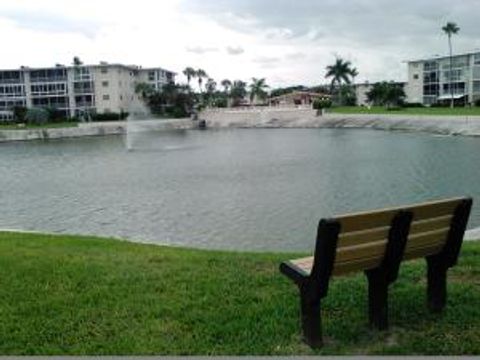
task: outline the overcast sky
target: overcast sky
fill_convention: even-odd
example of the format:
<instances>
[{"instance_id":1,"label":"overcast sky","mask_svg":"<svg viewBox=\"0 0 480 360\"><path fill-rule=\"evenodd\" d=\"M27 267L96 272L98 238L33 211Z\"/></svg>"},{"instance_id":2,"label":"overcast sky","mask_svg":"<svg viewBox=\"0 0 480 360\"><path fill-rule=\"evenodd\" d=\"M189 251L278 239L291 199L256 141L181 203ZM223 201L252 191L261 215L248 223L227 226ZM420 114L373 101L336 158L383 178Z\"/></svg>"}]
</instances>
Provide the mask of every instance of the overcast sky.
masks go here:
<instances>
[{"instance_id":1,"label":"overcast sky","mask_svg":"<svg viewBox=\"0 0 480 360\"><path fill-rule=\"evenodd\" d=\"M121 1L117 0L0 0L0 32L2 40L0 68L15 68L21 65L34 66L49 66L57 63L70 64L73 56L78 55L85 63L97 63L101 61L164 67L179 73L187 66L202 68L218 82L224 78L248 80L252 77L266 77L269 84L275 86L324 83L325 67L338 56L350 60L359 72L358 81L401 80L406 79L406 66L402 61L438 54L445 54L448 50L446 38L440 29L448 21L455 21L462 29L454 39L454 52L471 51L480 48L480 28L477 23L480 12L480 0L404 0L400 1L384 0L152 0ZM184 82L183 75L177 79Z\"/></svg>"}]
</instances>

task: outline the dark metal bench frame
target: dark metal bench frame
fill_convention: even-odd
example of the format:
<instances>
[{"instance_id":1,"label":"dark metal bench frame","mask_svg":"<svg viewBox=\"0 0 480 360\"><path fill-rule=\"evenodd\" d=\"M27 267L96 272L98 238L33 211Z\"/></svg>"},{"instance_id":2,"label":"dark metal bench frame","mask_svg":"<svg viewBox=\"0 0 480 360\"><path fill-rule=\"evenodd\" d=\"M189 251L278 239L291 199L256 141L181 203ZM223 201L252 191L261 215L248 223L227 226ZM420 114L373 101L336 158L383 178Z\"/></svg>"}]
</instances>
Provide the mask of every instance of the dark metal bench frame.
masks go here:
<instances>
[{"instance_id":1,"label":"dark metal bench frame","mask_svg":"<svg viewBox=\"0 0 480 360\"><path fill-rule=\"evenodd\" d=\"M327 295L329 282L332 274L336 253L338 236L341 229L340 222L334 219L322 219L319 223L311 273L307 274L301 269L286 261L280 265L280 271L295 282L300 292L301 314L301 323L305 342L314 348L322 347L321 304L321 299ZM369 322L371 327L381 330L388 330L388 286L397 279L399 268L402 261L413 215L412 211L399 210L392 220L390 228L384 257L379 267L365 271L368 281L368 302ZM445 245L439 253L426 257L427 267L427 302L429 309L433 312L441 312L446 304L446 275L449 268L456 265L471 209L473 199L467 198L460 202L454 211Z\"/></svg>"}]
</instances>

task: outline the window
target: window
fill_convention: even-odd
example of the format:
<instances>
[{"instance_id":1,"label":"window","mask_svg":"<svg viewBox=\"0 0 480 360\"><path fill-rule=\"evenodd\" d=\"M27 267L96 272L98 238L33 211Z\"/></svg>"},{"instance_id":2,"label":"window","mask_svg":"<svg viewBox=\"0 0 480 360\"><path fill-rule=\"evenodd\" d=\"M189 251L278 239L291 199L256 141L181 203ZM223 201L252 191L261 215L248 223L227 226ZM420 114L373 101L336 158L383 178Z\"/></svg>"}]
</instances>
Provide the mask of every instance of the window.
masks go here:
<instances>
[{"instance_id":1,"label":"window","mask_svg":"<svg viewBox=\"0 0 480 360\"><path fill-rule=\"evenodd\" d=\"M468 57L466 56L460 56L462 57L457 57L453 58L453 67L467 67L469 64Z\"/></svg>"},{"instance_id":2,"label":"window","mask_svg":"<svg viewBox=\"0 0 480 360\"><path fill-rule=\"evenodd\" d=\"M480 53L478 53L474 55L474 64L476 65L480 65Z\"/></svg>"},{"instance_id":3,"label":"window","mask_svg":"<svg viewBox=\"0 0 480 360\"><path fill-rule=\"evenodd\" d=\"M423 91L423 95L427 96L430 95L438 95L439 93L439 85L437 84L432 84L428 85L424 85Z\"/></svg>"},{"instance_id":4,"label":"window","mask_svg":"<svg viewBox=\"0 0 480 360\"><path fill-rule=\"evenodd\" d=\"M419 75L418 74L414 74L413 77L413 79L418 80L419 79Z\"/></svg>"},{"instance_id":5,"label":"window","mask_svg":"<svg viewBox=\"0 0 480 360\"><path fill-rule=\"evenodd\" d=\"M438 81L438 76L437 72L433 71L429 72L425 72L424 75L424 83L437 83Z\"/></svg>"},{"instance_id":6,"label":"window","mask_svg":"<svg viewBox=\"0 0 480 360\"><path fill-rule=\"evenodd\" d=\"M450 72L450 70L446 71L445 70L443 74L444 76L444 81L450 82L453 81L460 81L462 77L463 73L462 69L455 69Z\"/></svg>"},{"instance_id":7,"label":"window","mask_svg":"<svg viewBox=\"0 0 480 360\"><path fill-rule=\"evenodd\" d=\"M148 76L148 80L151 81L155 81L155 72L153 71L149 71Z\"/></svg>"},{"instance_id":8,"label":"window","mask_svg":"<svg viewBox=\"0 0 480 360\"><path fill-rule=\"evenodd\" d=\"M474 66L473 69L473 79L475 79L480 80L480 66Z\"/></svg>"},{"instance_id":9,"label":"window","mask_svg":"<svg viewBox=\"0 0 480 360\"><path fill-rule=\"evenodd\" d=\"M104 67L101 68L101 73L104 74L108 73L108 68Z\"/></svg>"},{"instance_id":10,"label":"window","mask_svg":"<svg viewBox=\"0 0 480 360\"><path fill-rule=\"evenodd\" d=\"M456 82L458 83L447 84L443 84L443 94L449 94L452 92L453 92L453 94L464 94L465 90L465 83L461 82ZM451 91L450 89L452 89L452 91Z\"/></svg>"},{"instance_id":11,"label":"window","mask_svg":"<svg viewBox=\"0 0 480 360\"><path fill-rule=\"evenodd\" d=\"M438 63L435 61L429 61L424 63L424 71L430 71L437 70L438 68Z\"/></svg>"},{"instance_id":12,"label":"window","mask_svg":"<svg viewBox=\"0 0 480 360\"><path fill-rule=\"evenodd\" d=\"M120 100L123 100L123 96L121 94L120 96Z\"/></svg>"},{"instance_id":13,"label":"window","mask_svg":"<svg viewBox=\"0 0 480 360\"><path fill-rule=\"evenodd\" d=\"M108 87L109 86L109 82L107 81L102 81L102 86L104 87Z\"/></svg>"},{"instance_id":14,"label":"window","mask_svg":"<svg viewBox=\"0 0 480 360\"><path fill-rule=\"evenodd\" d=\"M110 100L110 96L108 95L103 95L102 99L105 100Z\"/></svg>"},{"instance_id":15,"label":"window","mask_svg":"<svg viewBox=\"0 0 480 360\"><path fill-rule=\"evenodd\" d=\"M477 94L480 94L480 81L474 81L473 84L473 92Z\"/></svg>"}]
</instances>

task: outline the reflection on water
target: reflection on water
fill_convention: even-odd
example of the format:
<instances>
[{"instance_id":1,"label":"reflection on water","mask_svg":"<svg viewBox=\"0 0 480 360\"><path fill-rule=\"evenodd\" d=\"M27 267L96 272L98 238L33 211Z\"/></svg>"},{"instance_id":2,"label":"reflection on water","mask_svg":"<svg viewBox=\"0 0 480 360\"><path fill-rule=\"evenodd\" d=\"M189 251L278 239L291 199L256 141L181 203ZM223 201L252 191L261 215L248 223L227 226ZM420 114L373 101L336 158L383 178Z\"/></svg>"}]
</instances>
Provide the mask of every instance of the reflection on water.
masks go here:
<instances>
[{"instance_id":1,"label":"reflection on water","mask_svg":"<svg viewBox=\"0 0 480 360\"><path fill-rule=\"evenodd\" d=\"M480 200L480 139L456 137L437 137L424 134L339 129L261 130L236 129L217 131L184 130L136 134L134 151L126 151L122 137L86 138L44 142L9 143L0 145L0 228L7 228L126 237L135 240L199 247L259 250L307 250L313 247L318 218L346 212L398 205L458 195L470 195ZM475 204L469 227L480 226L480 214Z\"/></svg>"}]
</instances>

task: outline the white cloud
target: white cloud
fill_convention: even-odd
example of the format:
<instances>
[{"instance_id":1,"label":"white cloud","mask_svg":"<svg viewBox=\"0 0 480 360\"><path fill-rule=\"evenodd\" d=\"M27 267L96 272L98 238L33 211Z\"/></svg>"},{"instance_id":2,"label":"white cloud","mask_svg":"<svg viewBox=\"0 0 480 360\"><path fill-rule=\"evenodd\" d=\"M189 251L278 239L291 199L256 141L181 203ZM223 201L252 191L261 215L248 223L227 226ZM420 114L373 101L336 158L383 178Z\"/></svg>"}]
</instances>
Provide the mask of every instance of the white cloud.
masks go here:
<instances>
[{"instance_id":1,"label":"white cloud","mask_svg":"<svg viewBox=\"0 0 480 360\"><path fill-rule=\"evenodd\" d=\"M359 71L358 81L391 79L400 80L406 78L406 67L403 60L446 51L446 41L439 29L446 20L456 21L462 30L455 39L454 46L459 51L480 47L476 15L480 10L480 3L476 0L465 0L452 6L450 1L440 0L433 6L411 0L395 3L385 0L352 0L346 5L333 0L305 0L293 2L289 0L173 0L163 1L137 0L133 3L109 0L84 0L80 2L53 0L0 0L0 29L3 51L0 60L0 68L13 68L21 65L36 66L48 66L58 63L69 64L74 56L79 56L85 63L96 63L101 60L149 66L162 66L180 74L185 67L204 68L217 82L224 78L248 80L252 77L266 77L269 84L273 86L304 83L313 85L324 82L325 67L338 55L352 61ZM185 81L183 75L179 75L179 81Z\"/></svg>"}]
</instances>

